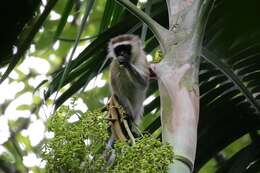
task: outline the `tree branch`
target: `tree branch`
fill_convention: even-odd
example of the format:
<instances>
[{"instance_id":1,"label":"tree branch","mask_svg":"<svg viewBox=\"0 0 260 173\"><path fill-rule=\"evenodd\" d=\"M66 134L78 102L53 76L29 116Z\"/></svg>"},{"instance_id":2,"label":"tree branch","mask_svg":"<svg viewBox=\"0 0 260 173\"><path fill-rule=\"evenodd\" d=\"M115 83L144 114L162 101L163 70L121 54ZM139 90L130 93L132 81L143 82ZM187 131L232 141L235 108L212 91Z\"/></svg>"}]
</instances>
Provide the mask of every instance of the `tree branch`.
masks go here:
<instances>
[{"instance_id":1,"label":"tree branch","mask_svg":"<svg viewBox=\"0 0 260 173\"><path fill-rule=\"evenodd\" d=\"M145 13L139 9L133 4L128 0L117 0L118 4L119 3L126 8L133 14L146 24L151 30L155 35L155 36L157 39L158 40L163 52L165 52L166 49L170 42L174 42L175 40L174 34L159 24L149 16Z\"/></svg>"}]
</instances>

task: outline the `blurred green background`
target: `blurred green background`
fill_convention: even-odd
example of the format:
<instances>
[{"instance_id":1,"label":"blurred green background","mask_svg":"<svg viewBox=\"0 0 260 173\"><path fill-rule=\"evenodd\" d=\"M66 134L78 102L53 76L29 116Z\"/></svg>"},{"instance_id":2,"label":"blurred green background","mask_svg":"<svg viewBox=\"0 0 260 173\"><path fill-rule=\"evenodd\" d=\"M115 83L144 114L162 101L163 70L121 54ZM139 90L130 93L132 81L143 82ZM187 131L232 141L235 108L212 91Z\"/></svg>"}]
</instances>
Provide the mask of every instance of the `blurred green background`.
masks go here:
<instances>
[{"instance_id":1,"label":"blurred green background","mask_svg":"<svg viewBox=\"0 0 260 173\"><path fill-rule=\"evenodd\" d=\"M0 86L0 172L44 172L45 162L40 159L41 146L46 139L54 136L46 130L46 120L51 114L53 103L69 105L72 96L78 96L76 109L83 112L103 107L109 98L109 91L107 82L108 74L106 69L95 78L105 58L107 50L107 43L111 37L124 33L132 33L142 36L149 59L157 49L158 44L150 30L145 30L145 25L125 9L112 0L94 0L93 6L89 5L90 0L25 0L17 1L3 2L0 8L2 25L1 24L0 58L0 76L4 79L6 70L10 68L10 72ZM260 153L259 140L260 118L259 114L260 110L259 102L260 98L260 33L259 10L260 4L258 0L245 1L241 0L216 0L214 8L207 25L203 46L203 55L201 59L200 81L201 99L201 115L199 127L198 144L195 172L205 173L222 172L238 173L243 172L260 173ZM156 82L151 82L146 101L142 129L160 136L159 101L159 95ZM168 25L166 2L159 0L138 1L132 0L139 8L143 10L165 27ZM86 7L91 8L91 13L87 16L86 25L81 35L66 76L63 82L61 76L69 59L83 21ZM57 100L55 100L55 93L59 89Z\"/></svg>"}]
</instances>

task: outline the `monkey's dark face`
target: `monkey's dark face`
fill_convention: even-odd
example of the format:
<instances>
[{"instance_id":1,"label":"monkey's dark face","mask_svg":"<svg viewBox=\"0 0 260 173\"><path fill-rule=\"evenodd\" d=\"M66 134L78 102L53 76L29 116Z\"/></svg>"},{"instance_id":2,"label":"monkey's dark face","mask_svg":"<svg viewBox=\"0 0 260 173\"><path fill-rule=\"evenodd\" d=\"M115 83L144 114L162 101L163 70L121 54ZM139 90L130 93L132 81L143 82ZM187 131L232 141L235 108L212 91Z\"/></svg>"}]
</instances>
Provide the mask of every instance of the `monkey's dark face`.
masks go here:
<instances>
[{"instance_id":1,"label":"monkey's dark face","mask_svg":"<svg viewBox=\"0 0 260 173\"><path fill-rule=\"evenodd\" d=\"M132 46L129 44L121 44L123 45L119 45L114 48L114 52L116 57L118 58L119 62L119 63L123 63L130 62L131 57L132 55L131 50L132 52Z\"/></svg>"}]
</instances>

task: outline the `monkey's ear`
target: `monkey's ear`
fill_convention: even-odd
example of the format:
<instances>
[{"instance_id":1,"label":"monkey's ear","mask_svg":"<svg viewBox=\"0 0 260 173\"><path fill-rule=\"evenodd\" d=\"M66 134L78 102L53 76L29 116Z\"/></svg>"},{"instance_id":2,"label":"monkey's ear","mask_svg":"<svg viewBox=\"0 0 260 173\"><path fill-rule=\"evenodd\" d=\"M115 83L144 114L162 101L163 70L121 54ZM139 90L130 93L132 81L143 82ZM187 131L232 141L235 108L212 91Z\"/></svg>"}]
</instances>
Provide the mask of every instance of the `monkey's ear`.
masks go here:
<instances>
[{"instance_id":1,"label":"monkey's ear","mask_svg":"<svg viewBox=\"0 0 260 173\"><path fill-rule=\"evenodd\" d=\"M106 59L110 58L114 58L115 57L113 45L111 40L108 45L107 55Z\"/></svg>"},{"instance_id":2,"label":"monkey's ear","mask_svg":"<svg viewBox=\"0 0 260 173\"><path fill-rule=\"evenodd\" d=\"M109 50L107 56L106 57L106 61L114 58L115 56L112 50Z\"/></svg>"}]
</instances>

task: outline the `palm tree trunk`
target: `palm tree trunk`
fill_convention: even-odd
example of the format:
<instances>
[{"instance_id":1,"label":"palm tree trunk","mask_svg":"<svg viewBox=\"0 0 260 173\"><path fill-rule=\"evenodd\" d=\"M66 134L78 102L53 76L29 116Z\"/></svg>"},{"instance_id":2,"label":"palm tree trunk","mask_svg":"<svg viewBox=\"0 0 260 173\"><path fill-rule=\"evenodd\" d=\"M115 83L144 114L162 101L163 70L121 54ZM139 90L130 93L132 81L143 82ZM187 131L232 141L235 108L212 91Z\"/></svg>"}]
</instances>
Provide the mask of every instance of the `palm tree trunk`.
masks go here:
<instances>
[{"instance_id":1,"label":"palm tree trunk","mask_svg":"<svg viewBox=\"0 0 260 173\"><path fill-rule=\"evenodd\" d=\"M204 30L207 17L205 15L209 2L206 0L167 0L169 19L170 29L175 37L175 41L169 41L173 44L167 46L164 53L164 59L158 64L151 67L158 76L161 104L161 110L162 132L163 141L170 143L173 147L174 151L174 163L170 166L169 173L188 173L192 172L196 153L197 135L197 131L199 116L199 88L198 84L199 60Z\"/></svg>"}]
</instances>

